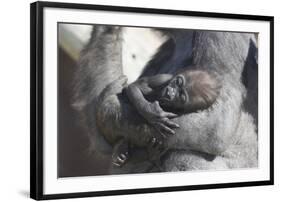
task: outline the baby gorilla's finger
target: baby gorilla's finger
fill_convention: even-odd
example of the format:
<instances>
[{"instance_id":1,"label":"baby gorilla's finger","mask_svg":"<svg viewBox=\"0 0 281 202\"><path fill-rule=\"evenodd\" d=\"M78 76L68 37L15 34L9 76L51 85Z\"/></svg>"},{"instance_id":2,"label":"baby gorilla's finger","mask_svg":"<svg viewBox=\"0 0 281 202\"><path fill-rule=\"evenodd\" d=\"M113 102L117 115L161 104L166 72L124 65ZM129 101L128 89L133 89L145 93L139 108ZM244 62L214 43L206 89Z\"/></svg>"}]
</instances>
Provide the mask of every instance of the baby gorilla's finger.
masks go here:
<instances>
[{"instance_id":1,"label":"baby gorilla's finger","mask_svg":"<svg viewBox=\"0 0 281 202\"><path fill-rule=\"evenodd\" d=\"M161 130L162 126L160 124L159 120L155 121L152 123L152 124L155 130L160 134L162 138L166 138L167 137ZM149 142L151 139L148 140L148 141Z\"/></svg>"},{"instance_id":2,"label":"baby gorilla's finger","mask_svg":"<svg viewBox=\"0 0 281 202\"><path fill-rule=\"evenodd\" d=\"M168 118L174 118L178 116L179 115L169 112L164 112L164 114L163 115Z\"/></svg>"},{"instance_id":3,"label":"baby gorilla's finger","mask_svg":"<svg viewBox=\"0 0 281 202\"><path fill-rule=\"evenodd\" d=\"M165 125L166 125L171 128L180 128L180 126L174 122L168 119L165 119Z\"/></svg>"},{"instance_id":4,"label":"baby gorilla's finger","mask_svg":"<svg viewBox=\"0 0 281 202\"><path fill-rule=\"evenodd\" d=\"M169 138L167 137L170 135L166 135L166 134L162 132L160 127L157 127L157 130L159 134L160 134L163 139Z\"/></svg>"},{"instance_id":5,"label":"baby gorilla's finger","mask_svg":"<svg viewBox=\"0 0 281 202\"><path fill-rule=\"evenodd\" d=\"M169 128L169 127L162 123L158 123L159 127L160 125L160 130L164 132L166 134L170 135L174 135L175 133L175 131Z\"/></svg>"},{"instance_id":6,"label":"baby gorilla's finger","mask_svg":"<svg viewBox=\"0 0 281 202\"><path fill-rule=\"evenodd\" d=\"M154 123L154 126L163 139L165 139L169 137L169 134L164 133L163 129L161 128L163 128L163 124L159 123L161 122L158 122Z\"/></svg>"}]
</instances>

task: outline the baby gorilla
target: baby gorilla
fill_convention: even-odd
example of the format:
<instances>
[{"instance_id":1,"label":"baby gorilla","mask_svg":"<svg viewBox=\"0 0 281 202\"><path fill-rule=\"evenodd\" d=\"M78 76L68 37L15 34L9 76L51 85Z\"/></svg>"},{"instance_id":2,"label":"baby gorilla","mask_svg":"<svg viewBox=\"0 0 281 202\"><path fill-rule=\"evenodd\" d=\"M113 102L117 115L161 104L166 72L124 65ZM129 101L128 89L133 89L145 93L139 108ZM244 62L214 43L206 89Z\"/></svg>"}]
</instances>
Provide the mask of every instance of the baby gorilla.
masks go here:
<instances>
[{"instance_id":1,"label":"baby gorilla","mask_svg":"<svg viewBox=\"0 0 281 202\"><path fill-rule=\"evenodd\" d=\"M169 119L183 114L190 113L205 109L211 106L215 101L218 96L220 88L220 85L216 77L208 72L203 70L194 69L190 70L185 70L178 73L174 76L169 74L161 74L150 77L145 77L138 80L128 86L125 89L126 94L130 102L137 110L140 115L153 127L159 132L161 138L153 138L149 141L149 145L142 145L145 147L149 146L155 148L161 148L163 142L162 141L171 135L175 135L175 129L180 126ZM115 144L112 157L113 159L113 164L117 166L122 166L129 159L129 142L126 138L122 138Z\"/></svg>"}]
</instances>

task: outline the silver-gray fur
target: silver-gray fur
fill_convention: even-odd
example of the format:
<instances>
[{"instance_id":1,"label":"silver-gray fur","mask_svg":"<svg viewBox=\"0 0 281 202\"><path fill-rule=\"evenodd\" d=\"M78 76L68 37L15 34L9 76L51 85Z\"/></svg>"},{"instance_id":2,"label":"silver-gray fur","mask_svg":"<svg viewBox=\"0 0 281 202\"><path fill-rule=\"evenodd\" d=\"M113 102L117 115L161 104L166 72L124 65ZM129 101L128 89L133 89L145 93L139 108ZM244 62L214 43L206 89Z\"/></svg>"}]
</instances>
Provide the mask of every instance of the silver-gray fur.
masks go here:
<instances>
[{"instance_id":1,"label":"silver-gray fur","mask_svg":"<svg viewBox=\"0 0 281 202\"><path fill-rule=\"evenodd\" d=\"M112 167L110 173L128 173L203 169L216 169L237 168L256 167L258 159L257 152L257 140L256 127L252 115L243 109L243 103L247 94L247 90L242 82L242 73L249 54L250 43L256 43L254 34L204 31L172 30L167 33L171 38L159 50L148 64L141 76L148 76L160 73L173 73L191 64L199 66L215 73L222 80L222 88L219 96L215 104L207 110L189 114L173 119L180 127L175 136L168 139L166 147L170 149L161 159L162 163L157 165L145 158L138 162L133 158L121 168ZM116 93L112 93L103 106L97 106L99 96L106 86L122 76L122 61L121 29L114 27L96 26L93 32L92 37L88 45L82 53L77 74L74 106L82 113L91 141L95 144L94 149L104 153L110 153L111 147L103 138L101 126L96 125L96 116L98 110L107 110L110 118L107 123L106 117L102 117L104 122L103 127L115 126L122 131L130 130L148 133L154 132L133 110L125 100L119 98L122 86L116 86ZM126 119L130 119L131 113L138 117L134 120L126 122ZM131 129L125 128L131 124L139 127ZM132 134L115 134L119 136L129 136Z\"/></svg>"},{"instance_id":2,"label":"silver-gray fur","mask_svg":"<svg viewBox=\"0 0 281 202\"><path fill-rule=\"evenodd\" d=\"M96 114L97 104L99 96L105 87L123 74L122 67L122 31L120 27L108 26L95 26L92 31L91 37L89 43L81 52L77 71L75 75L74 88L74 94L72 104L74 108L81 114L82 124L85 128L88 134L91 147L90 150L99 152L101 154L110 154L112 148L104 139L97 129L96 122Z\"/></svg>"}]
</instances>

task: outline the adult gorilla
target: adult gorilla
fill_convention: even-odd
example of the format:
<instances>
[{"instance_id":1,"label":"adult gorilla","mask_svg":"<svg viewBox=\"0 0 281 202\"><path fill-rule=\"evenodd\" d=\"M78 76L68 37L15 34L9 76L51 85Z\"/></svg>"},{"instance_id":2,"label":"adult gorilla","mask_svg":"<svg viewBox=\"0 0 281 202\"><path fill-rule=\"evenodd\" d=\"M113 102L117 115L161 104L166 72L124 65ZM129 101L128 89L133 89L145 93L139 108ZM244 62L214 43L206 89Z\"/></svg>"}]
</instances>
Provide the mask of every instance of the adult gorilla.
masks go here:
<instances>
[{"instance_id":1,"label":"adult gorilla","mask_svg":"<svg viewBox=\"0 0 281 202\"><path fill-rule=\"evenodd\" d=\"M162 30L169 38L159 49L152 59L146 66L141 76L151 76L161 73L174 74L183 68L194 65L212 72L218 76L222 84L221 92L216 102L211 109L200 111L196 113L187 114L173 119L180 127L175 136L169 138L166 143L168 150L157 163L151 161L150 154L143 149L135 149L128 162L121 168L112 166L110 173L127 173L209 169L244 168L257 166L257 132L255 124L257 111L257 84L256 39L254 34L244 33L179 30ZM132 107L120 95L120 86L115 88L117 93L113 93L109 101L103 107L107 106L106 111L112 115L107 117L122 117L118 119L107 118L104 123L108 122L106 129L102 128L96 115L99 108L101 94L106 87L123 75L122 68L122 31L121 27L105 26L95 26L90 41L81 54L78 73L76 73L74 105L82 116L94 149L104 154L111 154L112 148L104 139L102 133L106 130L113 131L114 127L128 128L126 120L133 120L133 125L146 124L143 131L150 127L135 113L131 113ZM249 72L255 76L248 77ZM137 137L131 137L135 142ZM117 81L115 85L120 85Z\"/></svg>"}]
</instances>

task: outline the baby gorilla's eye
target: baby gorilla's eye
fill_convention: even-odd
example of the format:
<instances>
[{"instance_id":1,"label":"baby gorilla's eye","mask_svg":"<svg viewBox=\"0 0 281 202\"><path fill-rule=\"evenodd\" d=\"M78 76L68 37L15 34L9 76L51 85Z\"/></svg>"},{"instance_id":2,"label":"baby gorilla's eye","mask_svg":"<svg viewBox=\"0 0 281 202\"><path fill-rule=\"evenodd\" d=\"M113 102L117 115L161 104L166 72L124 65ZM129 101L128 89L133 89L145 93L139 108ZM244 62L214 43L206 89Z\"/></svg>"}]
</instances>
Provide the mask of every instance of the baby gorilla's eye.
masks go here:
<instances>
[{"instance_id":1,"label":"baby gorilla's eye","mask_svg":"<svg viewBox=\"0 0 281 202\"><path fill-rule=\"evenodd\" d=\"M183 85L183 81L181 77L178 77L176 81L176 83L178 86L182 86Z\"/></svg>"}]
</instances>

